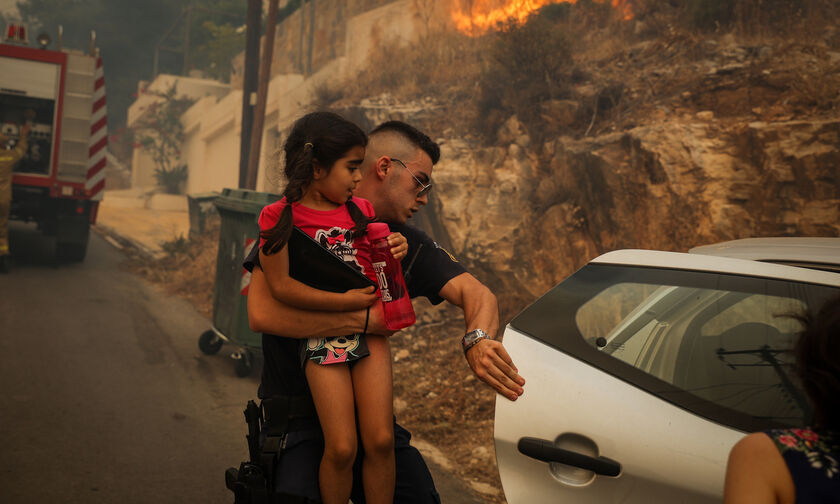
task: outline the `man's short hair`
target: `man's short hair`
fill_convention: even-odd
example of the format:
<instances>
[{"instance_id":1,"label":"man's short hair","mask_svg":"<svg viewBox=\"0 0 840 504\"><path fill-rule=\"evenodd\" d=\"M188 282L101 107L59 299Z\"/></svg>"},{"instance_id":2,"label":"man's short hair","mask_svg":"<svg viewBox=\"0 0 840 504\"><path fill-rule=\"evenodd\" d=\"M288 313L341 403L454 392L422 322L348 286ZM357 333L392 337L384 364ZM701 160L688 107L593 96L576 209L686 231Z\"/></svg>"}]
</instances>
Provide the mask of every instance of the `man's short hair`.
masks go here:
<instances>
[{"instance_id":1,"label":"man's short hair","mask_svg":"<svg viewBox=\"0 0 840 504\"><path fill-rule=\"evenodd\" d=\"M383 123L374 128L368 135L371 136L385 132L394 133L400 136L425 152L431 159L433 165L439 161L440 157L440 149L437 143L432 140L425 134L416 128L402 121L392 120Z\"/></svg>"}]
</instances>

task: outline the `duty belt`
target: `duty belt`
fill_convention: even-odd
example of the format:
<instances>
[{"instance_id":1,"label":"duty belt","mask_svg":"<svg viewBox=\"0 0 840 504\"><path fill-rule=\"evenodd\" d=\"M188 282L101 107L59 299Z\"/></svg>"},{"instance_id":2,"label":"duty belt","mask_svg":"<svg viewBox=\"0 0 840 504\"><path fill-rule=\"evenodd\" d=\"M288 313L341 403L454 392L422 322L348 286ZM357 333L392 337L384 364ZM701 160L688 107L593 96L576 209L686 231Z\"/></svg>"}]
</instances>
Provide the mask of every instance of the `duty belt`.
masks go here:
<instances>
[{"instance_id":1,"label":"duty belt","mask_svg":"<svg viewBox=\"0 0 840 504\"><path fill-rule=\"evenodd\" d=\"M297 395L295 396L279 396L263 399L261 403L261 407L265 423L265 434L284 434L288 432L320 428L315 408L310 396Z\"/></svg>"}]
</instances>

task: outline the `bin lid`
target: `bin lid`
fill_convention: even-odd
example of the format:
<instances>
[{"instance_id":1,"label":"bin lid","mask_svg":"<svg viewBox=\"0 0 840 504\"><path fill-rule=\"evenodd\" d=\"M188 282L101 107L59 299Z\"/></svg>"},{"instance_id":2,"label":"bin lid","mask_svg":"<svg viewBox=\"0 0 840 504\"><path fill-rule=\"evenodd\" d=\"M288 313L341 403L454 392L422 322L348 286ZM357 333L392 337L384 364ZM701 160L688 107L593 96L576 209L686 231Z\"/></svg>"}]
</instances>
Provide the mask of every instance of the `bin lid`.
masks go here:
<instances>
[{"instance_id":1,"label":"bin lid","mask_svg":"<svg viewBox=\"0 0 840 504\"><path fill-rule=\"evenodd\" d=\"M187 200L193 200L204 201L216 198L220 196L220 192L210 191L212 192L195 193L187 194Z\"/></svg>"},{"instance_id":2,"label":"bin lid","mask_svg":"<svg viewBox=\"0 0 840 504\"><path fill-rule=\"evenodd\" d=\"M215 199L214 203L218 209L258 215L262 208L282 198L281 194L265 192L261 192L245 189L224 188L222 192L221 196Z\"/></svg>"}]
</instances>

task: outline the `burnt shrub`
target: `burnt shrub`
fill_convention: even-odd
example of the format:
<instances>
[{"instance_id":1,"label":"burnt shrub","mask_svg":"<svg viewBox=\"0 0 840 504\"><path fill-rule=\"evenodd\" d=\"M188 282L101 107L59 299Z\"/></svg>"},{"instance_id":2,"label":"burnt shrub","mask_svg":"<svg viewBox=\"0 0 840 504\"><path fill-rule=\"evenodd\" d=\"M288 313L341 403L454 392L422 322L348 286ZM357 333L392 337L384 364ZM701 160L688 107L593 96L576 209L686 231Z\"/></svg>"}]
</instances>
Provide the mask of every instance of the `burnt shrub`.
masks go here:
<instances>
[{"instance_id":1,"label":"burnt shrub","mask_svg":"<svg viewBox=\"0 0 840 504\"><path fill-rule=\"evenodd\" d=\"M735 3L731 0L685 0L685 6L689 21L694 27L702 29L713 29L723 26L728 26L732 23L734 15L734 7Z\"/></svg>"},{"instance_id":2,"label":"burnt shrub","mask_svg":"<svg viewBox=\"0 0 840 504\"><path fill-rule=\"evenodd\" d=\"M688 24L693 27L704 30L735 28L742 32L754 32L761 27L789 27L792 20L800 16L803 11L814 8L822 0L682 0L683 7Z\"/></svg>"},{"instance_id":3,"label":"burnt shrub","mask_svg":"<svg viewBox=\"0 0 840 504\"><path fill-rule=\"evenodd\" d=\"M569 93L569 75L573 65L571 45L567 36L549 16L538 15L531 17L523 26L511 20L500 25L489 51L489 56L480 78L479 121L479 128L486 136L492 136L500 124L511 114L516 114L529 129L539 128L539 108L541 103L547 100L567 97Z\"/></svg>"}]
</instances>

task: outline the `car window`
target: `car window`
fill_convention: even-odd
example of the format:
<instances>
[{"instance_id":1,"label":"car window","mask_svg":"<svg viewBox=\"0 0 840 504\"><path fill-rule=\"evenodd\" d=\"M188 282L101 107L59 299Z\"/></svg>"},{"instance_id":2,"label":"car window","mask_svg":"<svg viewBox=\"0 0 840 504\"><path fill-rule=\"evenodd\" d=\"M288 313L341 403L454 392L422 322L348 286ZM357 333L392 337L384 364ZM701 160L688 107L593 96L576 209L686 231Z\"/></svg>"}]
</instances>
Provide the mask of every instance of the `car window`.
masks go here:
<instances>
[{"instance_id":1,"label":"car window","mask_svg":"<svg viewBox=\"0 0 840 504\"><path fill-rule=\"evenodd\" d=\"M588 344L634 367L717 404L758 417L802 419L810 411L791 371L792 359L789 351L801 325L789 315L802 312L806 307L801 300L788 297L676 286L657 286L624 283L611 286L597 294L577 310L576 323L581 334Z\"/></svg>"},{"instance_id":2,"label":"car window","mask_svg":"<svg viewBox=\"0 0 840 504\"><path fill-rule=\"evenodd\" d=\"M810 422L811 411L793 374L790 350L800 326L790 315L817 308L831 296L840 292L838 288L797 282L717 273L596 264L590 264L540 298L510 323L514 328L680 406L721 423L745 430L755 430Z\"/></svg>"}]
</instances>

